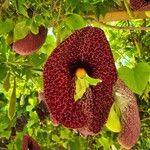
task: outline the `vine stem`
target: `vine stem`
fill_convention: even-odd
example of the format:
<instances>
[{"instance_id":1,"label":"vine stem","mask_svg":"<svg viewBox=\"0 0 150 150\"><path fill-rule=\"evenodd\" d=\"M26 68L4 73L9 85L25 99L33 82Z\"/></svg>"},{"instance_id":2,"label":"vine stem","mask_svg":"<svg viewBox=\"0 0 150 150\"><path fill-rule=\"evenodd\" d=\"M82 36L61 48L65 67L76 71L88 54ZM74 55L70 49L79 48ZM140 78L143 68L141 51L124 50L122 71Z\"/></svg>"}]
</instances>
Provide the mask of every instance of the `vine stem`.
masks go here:
<instances>
[{"instance_id":1,"label":"vine stem","mask_svg":"<svg viewBox=\"0 0 150 150\"><path fill-rule=\"evenodd\" d=\"M9 150L6 148L0 147L0 150Z\"/></svg>"},{"instance_id":2,"label":"vine stem","mask_svg":"<svg viewBox=\"0 0 150 150\"><path fill-rule=\"evenodd\" d=\"M142 122L150 120L150 117L146 118L145 118L141 120Z\"/></svg>"},{"instance_id":3,"label":"vine stem","mask_svg":"<svg viewBox=\"0 0 150 150\"><path fill-rule=\"evenodd\" d=\"M148 30L146 31L150 30L150 27L125 27L115 26L102 22L95 19L94 22L95 22L101 25L101 26L110 28L120 30L137 30L141 31L144 30Z\"/></svg>"},{"instance_id":4,"label":"vine stem","mask_svg":"<svg viewBox=\"0 0 150 150\"><path fill-rule=\"evenodd\" d=\"M20 65L26 67L30 67L32 71L33 70L42 72L44 70L37 68L32 68L35 67L29 64L27 64L20 62L6 62L6 64L13 65Z\"/></svg>"},{"instance_id":5,"label":"vine stem","mask_svg":"<svg viewBox=\"0 0 150 150\"><path fill-rule=\"evenodd\" d=\"M132 20L133 19L134 19L135 16L130 7L129 4L128 0L124 0L124 4L126 8L127 12Z\"/></svg>"}]
</instances>

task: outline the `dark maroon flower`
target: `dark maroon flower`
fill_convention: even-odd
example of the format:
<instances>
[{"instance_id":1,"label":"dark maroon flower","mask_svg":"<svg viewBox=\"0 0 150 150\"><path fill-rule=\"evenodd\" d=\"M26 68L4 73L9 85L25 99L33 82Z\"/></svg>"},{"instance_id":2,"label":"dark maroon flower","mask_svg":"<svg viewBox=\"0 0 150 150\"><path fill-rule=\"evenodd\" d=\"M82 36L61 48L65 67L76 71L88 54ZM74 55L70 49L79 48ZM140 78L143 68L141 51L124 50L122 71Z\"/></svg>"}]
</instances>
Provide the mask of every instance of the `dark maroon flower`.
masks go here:
<instances>
[{"instance_id":1,"label":"dark maroon flower","mask_svg":"<svg viewBox=\"0 0 150 150\"><path fill-rule=\"evenodd\" d=\"M134 10L150 10L150 0L130 0L131 8Z\"/></svg>"},{"instance_id":2,"label":"dark maroon flower","mask_svg":"<svg viewBox=\"0 0 150 150\"><path fill-rule=\"evenodd\" d=\"M114 96L115 102L118 106L120 110L121 116L121 125L122 127L118 137L118 141L121 145L127 149L131 149L134 146L138 139L140 132L140 120L138 107L135 96L134 95L128 88L125 84L124 82L119 79L118 79L114 86Z\"/></svg>"},{"instance_id":3,"label":"dark maroon flower","mask_svg":"<svg viewBox=\"0 0 150 150\"><path fill-rule=\"evenodd\" d=\"M113 84L116 82L117 76L116 70L113 58L109 44L106 38L104 33L101 29L94 27L86 27L74 33L56 48L48 59L44 67L44 73L43 71L44 79L44 91L45 101L48 107L50 113L55 120L66 127L71 128L78 129L84 134L83 129L89 135L98 133L105 123L108 117L109 112L112 105L113 104L112 91ZM75 87L75 74L78 68L83 68L90 77L103 80L95 86L90 86L79 101L74 101Z\"/></svg>"},{"instance_id":4,"label":"dark maroon flower","mask_svg":"<svg viewBox=\"0 0 150 150\"><path fill-rule=\"evenodd\" d=\"M32 138L28 135L24 135L22 141L22 150L40 150L40 147L38 143Z\"/></svg>"},{"instance_id":5,"label":"dark maroon flower","mask_svg":"<svg viewBox=\"0 0 150 150\"><path fill-rule=\"evenodd\" d=\"M46 119L49 115L49 112L48 112L46 104L45 105L44 101L42 101L36 106L35 110L38 115L39 118L42 123L46 123Z\"/></svg>"},{"instance_id":6,"label":"dark maroon flower","mask_svg":"<svg viewBox=\"0 0 150 150\"><path fill-rule=\"evenodd\" d=\"M19 40L14 43L13 43L12 47L18 54L23 55L29 55L37 51L43 44L44 43L47 36L47 32L48 32L47 28L46 28L42 26L40 27L39 28L39 33L35 35L36 34L30 33L24 38Z\"/></svg>"},{"instance_id":7,"label":"dark maroon flower","mask_svg":"<svg viewBox=\"0 0 150 150\"><path fill-rule=\"evenodd\" d=\"M16 121L16 131L21 132L22 132L27 123L27 118L23 115L19 117L18 117Z\"/></svg>"},{"instance_id":8,"label":"dark maroon flower","mask_svg":"<svg viewBox=\"0 0 150 150\"><path fill-rule=\"evenodd\" d=\"M11 137L10 135L11 139L13 139L14 140L16 136L16 129L17 128L13 127L11 129Z\"/></svg>"},{"instance_id":9,"label":"dark maroon flower","mask_svg":"<svg viewBox=\"0 0 150 150\"><path fill-rule=\"evenodd\" d=\"M47 112L48 113L47 107L45 101L45 99L44 92L39 92L38 94L38 98L41 104L41 102L42 102L44 106L45 108L46 106L45 110L46 108L45 112L46 110L46 116L48 116ZM55 118L54 119L52 115L49 117L51 117L51 121L53 125L54 126L58 126L59 124Z\"/></svg>"}]
</instances>

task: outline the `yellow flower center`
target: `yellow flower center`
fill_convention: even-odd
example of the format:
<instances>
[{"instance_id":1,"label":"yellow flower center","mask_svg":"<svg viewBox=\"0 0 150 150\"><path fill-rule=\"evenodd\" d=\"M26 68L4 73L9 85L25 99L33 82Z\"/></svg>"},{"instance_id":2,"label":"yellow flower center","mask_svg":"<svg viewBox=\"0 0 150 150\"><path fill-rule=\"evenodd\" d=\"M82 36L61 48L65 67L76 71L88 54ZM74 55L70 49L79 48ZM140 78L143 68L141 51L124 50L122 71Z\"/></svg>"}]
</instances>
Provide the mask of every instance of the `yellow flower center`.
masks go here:
<instances>
[{"instance_id":1,"label":"yellow flower center","mask_svg":"<svg viewBox=\"0 0 150 150\"><path fill-rule=\"evenodd\" d=\"M81 79L85 77L86 76L86 72L84 68L78 68L75 73L75 74L77 78L81 78Z\"/></svg>"}]
</instances>

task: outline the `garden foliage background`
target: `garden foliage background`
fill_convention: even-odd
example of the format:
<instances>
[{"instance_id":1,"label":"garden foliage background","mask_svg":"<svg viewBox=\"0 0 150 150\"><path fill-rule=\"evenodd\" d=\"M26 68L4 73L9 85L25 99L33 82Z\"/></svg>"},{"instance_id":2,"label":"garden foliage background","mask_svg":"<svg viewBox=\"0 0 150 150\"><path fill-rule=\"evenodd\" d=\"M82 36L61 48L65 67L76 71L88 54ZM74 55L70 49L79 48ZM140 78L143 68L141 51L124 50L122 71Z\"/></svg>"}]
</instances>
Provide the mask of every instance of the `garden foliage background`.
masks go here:
<instances>
[{"instance_id":1,"label":"garden foliage background","mask_svg":"<svg viewBox=\"0 0 150 150\"><path fill-rule=\"evenodd\" d=\"M43 87L43 83L42 74L43 66L48 57L56 46L67 37L76 30L89 25L99 27L103 29L109 41L113 54L118 71L120 77L136 95L140 113L141 125L141 133L138 141L132 150L148 150L150 147L150 131L149 127L150 121L150 107L149 98L150 86L149 82L150 68L149 64L150 58L150 32L147 30L136 30L137 27L150 27L150 18L146 19L110 22L107 24L114 26L118 26L122 29L116 29L107 26L97 21L100 19L109 11L115 9L126 9L122 0L117 0L38 0L1 0L0 3L0 149L7 149L6 146L11 150L20 150L22 136L27 133L37 140L41 146L42 150L68 149L75 150L100 149L109 150L112 145L118 149L122 149L116 141L117 134L110 131L105 127L99 134L93 137L84 138L70 130L61 126L55 127L51 124L51 120L49 114L42 118L37 115L45 111L42 111L43 107L38 100L38 92L42 91ZM24 57L17 54L11 49L11 43L26 36L30 31L36 35L38 32L38 27L43 25L49 28L48 35L46 41L39 51L29 56ZM16 98L16 114L12 121L8 119L8 105L14 89L14 77L16 81L16 85L15 87L16 93L12 96ZM133 30L129 30L130 25L135 29ZM19 124L16 119L21 117ZM124 31L122 28L126 27ZM24 130L22 129L25 124Z\"/></svg>"}]
</instances>

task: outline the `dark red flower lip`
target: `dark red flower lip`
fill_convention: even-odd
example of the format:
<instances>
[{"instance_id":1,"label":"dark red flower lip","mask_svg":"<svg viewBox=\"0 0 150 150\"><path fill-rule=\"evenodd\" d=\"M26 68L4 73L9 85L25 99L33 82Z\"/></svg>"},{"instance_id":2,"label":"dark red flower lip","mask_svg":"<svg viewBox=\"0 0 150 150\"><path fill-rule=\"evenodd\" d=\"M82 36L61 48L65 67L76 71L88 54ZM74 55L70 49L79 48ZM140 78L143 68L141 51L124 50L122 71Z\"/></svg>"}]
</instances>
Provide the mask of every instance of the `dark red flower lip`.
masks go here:
<instances>
[{"instance_id":1,"label":"dark red flower lip","mask_svg":"<svg viewBox=\"0 0 150 150\"><path fill-rule=\"evenodd\" d=\"M150 0L130 0L131 8L134 10L150 10Z\"/></svg>"},{"instance_id":2,"label":"dark red flower lip","mask_svg":"<svg viewBox=\"0 0 150 150\"><path fill-rule=\"evenodd\" d=\"M22 141L22 150L29 150L27 149L32 150L40 150L40 147L38 143L32 138L28 135L24 135Z\"/></svg>"},{"instance_id":3,"label":"dark red flower lip","mask_svg":"<svg viewBox=\"0 0 150 150\"><path fill-rule=\"evenodd\" d=\"M112 94L112 87L117 79L117 74L113 58L109 44L106 38L104 33L101 29L94 27L89 26L75 32L65 40L56 48L48 59L44 67L43 77L44 79L44 89L45 101L48 107L50 113L58 122L66 127L71 128L82 128L89 123L88 127L91 132L97 133L102 127L106 121L113 101ZM88 117L83 108L83 105L91 105L88 101L84 102L82 99L78 102L74 102L75 84L75 80L74 73L77 67L82 67L88 72L91 77L98 79L102 79L103 82L95 86L90 87L92 95L91 97L93 100L92 108L89 110L92 115L90 121L88 121Z\"/></svg>"}]
</instances>

